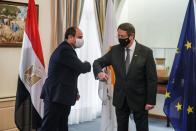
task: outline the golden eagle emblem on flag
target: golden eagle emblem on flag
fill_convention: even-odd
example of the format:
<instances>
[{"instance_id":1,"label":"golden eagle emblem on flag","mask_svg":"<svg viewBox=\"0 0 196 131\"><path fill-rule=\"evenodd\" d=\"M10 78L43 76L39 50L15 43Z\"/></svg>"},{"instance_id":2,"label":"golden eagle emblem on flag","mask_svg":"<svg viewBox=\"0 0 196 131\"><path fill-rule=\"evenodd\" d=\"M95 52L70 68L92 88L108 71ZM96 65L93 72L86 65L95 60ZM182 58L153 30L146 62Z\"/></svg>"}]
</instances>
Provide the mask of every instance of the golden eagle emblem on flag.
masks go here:
<instances>
[{"instance_id":1,"label":"golden eagle emblem on flag","mask_svg":"<svg viewBox=\"0 0 196 131\"><path fill-rule=\"evenodd\" d=\"M38 74L34 67L33 66L33 65L25 71L24 76L25 83L30 87L31 87L41 79L41 78Z\"/></svg>"}]
</instances>

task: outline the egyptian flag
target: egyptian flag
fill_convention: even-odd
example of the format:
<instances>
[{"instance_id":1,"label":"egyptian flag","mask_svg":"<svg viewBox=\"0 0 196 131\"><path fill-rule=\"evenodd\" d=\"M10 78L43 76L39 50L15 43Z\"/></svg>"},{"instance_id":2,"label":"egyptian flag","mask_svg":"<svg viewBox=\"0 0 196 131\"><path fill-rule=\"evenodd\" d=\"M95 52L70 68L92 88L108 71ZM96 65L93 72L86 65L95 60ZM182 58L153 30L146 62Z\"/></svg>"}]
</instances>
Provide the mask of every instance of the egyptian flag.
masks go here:
<instances>
[{"instance_id":1,"label":"egyptian flag","mask_svg":"<svg viewBox=\"0 0 196 131\"><path fill-rule=\"evenodd\" d=\"M28 7L27 16L25 26L22 49L21 54L21 58L19 70L19 75L17 89L16 97L15 114L15 121L17 128L21 131L32 131L32 129L37 129L40 127L41 123L41 119L43 116L43 102L40 98L41 91L46 75L44 66L44 62L41 44L38 30L37 17L37 11L36 9L34 0L29 0Z\"/></svg>"}]
</instances>

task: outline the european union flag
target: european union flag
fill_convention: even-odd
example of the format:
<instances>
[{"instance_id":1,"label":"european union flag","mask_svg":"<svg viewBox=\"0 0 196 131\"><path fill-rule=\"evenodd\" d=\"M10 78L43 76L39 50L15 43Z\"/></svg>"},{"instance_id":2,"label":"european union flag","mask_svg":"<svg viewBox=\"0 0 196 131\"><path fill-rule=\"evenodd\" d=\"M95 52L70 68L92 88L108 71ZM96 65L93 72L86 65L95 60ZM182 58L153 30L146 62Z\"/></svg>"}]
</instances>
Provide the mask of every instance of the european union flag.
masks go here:
<instances>
[{"instance_id":1,"label":"european union flag","mask_svg":"<svg viewBox=\"0 0 196 131\"><path fill-rule=\"evenodd\" d=\"M178 46L173 65L169 80L167 87L167 91L165 95L166 97L164 107L164 109L163 109L165 113L169 118L173 127L174 127L175 131L196 131L196 48L195 21L193 0L189 0L189 1L181 33L179 41Z\"/></svg>"}]
</instances>

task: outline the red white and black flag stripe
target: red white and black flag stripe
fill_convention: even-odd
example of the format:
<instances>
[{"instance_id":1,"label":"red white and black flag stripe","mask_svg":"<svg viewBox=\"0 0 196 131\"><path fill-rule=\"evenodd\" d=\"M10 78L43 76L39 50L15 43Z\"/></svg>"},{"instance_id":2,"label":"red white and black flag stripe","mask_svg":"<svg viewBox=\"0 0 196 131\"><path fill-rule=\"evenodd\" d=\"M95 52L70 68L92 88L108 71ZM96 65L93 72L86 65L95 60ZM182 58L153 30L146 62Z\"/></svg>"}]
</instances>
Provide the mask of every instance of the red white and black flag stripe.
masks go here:
<instances>
[{"instance_id":1,"label":"red white and black flag stripe","mask_svg":"<svg viewBox=\"0 0 196 131\"><path fill-rule=\"evenodd\" d=\"M37 11L36 9L34 0L29 0L28 7L27 16L25 26L22 49L21 54L21 58L19 70L19 75L17 89L16 97L15 114L15 121L17 128L21 130L22 131L31 131L32 129L36 129L40 127L41 121L42 116L43 118L43 100L40 99L41 90L45 80L46 76L44 65L44 61L43 56L41 44L38 30L37 17Z\"/></svg>"}]
</instances>

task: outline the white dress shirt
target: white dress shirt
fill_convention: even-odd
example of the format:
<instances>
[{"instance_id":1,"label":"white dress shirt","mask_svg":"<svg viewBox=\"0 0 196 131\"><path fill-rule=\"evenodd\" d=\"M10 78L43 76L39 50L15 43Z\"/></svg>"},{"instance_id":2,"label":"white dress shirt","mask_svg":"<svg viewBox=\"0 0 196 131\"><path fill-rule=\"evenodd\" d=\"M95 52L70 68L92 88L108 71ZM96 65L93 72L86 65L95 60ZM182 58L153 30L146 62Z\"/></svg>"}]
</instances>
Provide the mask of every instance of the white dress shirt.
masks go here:
<instances>
[{"instance_id":1,"label":"white dress shirt","mask_svg":"<svg viewBox=\"0 0 196 131\"><path fill-rule=\"evenodd\" d=\"M136 43L135 39L133 43L129 48L130 50L129 49L130 53L130 63L128 64L130 64L135 50ZM125 59L126 61L127 52L125 47Z\"/></svg>"}]
</instances>

